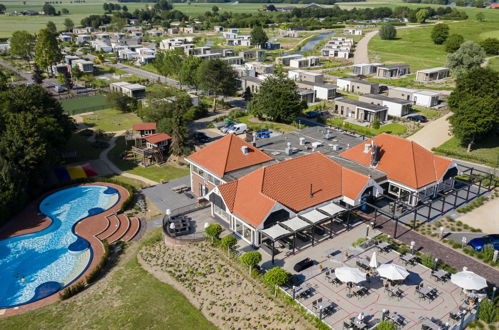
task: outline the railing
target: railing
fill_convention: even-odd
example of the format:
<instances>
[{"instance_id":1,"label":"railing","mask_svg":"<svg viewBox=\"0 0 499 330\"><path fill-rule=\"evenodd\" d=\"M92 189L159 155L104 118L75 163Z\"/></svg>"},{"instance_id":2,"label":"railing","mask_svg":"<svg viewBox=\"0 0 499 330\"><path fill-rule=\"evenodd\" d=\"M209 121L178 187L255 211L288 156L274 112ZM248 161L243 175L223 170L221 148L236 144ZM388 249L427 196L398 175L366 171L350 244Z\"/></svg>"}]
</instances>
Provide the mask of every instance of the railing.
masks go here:
<instances>
[{"instance_id":1,"label":"railing","mask_svg":"<svg viewBox=\"0 0 499 330\"><path fill-rule=\"evenodd\" d=\"M162 222L163 227L164 229L165 224L169 217L171 218L176 216L183 215L202 209L206 208L210 206L210 202L205 200L206 201L201 201L191 204L175 209L171 210L170 216L166 215L165 215Z\"/></svg>"}]
</instances>

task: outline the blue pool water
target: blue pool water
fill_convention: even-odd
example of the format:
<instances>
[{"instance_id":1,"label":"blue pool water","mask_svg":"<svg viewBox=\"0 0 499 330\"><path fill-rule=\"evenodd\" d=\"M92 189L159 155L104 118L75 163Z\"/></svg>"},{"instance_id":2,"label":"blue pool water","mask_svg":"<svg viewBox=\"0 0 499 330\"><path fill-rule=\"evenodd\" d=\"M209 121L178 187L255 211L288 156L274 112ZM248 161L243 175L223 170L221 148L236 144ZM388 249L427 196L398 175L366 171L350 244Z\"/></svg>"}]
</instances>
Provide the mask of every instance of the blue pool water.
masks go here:
<instances>
[{"instance_id":1,"label":"blue pool water","mask_svg":"<svg viewBox=\"0 0 499 330\"><path fill-rule=\"evenodd\" d=\"M82 238L74 234L73 229L75 224L86 217L101 213L115 205L119 199L119 192L114 188L103 186L90 185L73 187L55 192L44 199L39 206L41 212L52 219L52 224L44 230L34 233L11 238L0 241L0 308L7 308L32 302L44 298L65 287L81 275L92 260L92 251L88 242Z\"/></svg>"}]
</instances>

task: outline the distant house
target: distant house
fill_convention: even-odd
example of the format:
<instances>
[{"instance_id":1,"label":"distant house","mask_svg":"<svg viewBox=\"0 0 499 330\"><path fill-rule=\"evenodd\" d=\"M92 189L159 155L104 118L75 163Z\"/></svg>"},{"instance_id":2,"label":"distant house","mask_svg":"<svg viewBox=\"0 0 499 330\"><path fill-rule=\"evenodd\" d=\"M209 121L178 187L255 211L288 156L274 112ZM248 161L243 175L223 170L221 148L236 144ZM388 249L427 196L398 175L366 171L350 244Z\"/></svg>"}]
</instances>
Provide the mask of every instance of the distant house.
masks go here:
<instances>
[{"instance_id":1,"label":"distant house","mask_svg":"<svg viewBox=\"0 0 499 330\"><path fill-rule=\"evenodd\" d=\"M379 84L360 79L347 77L348 78L338 78L336 83L339 89L348 92L360 94L379 94Z\"/></svg>"},{"instance_id":2,"label":"distant house","mask_svg":"<svg viewBox=\"0 0 499 330\"><path fill-rule=\"evenodd\" d=\"M343 34L346 35L360 35L358 36L362 35L362 30L360 29L349 28L345 28Z\"/></svg>"},{"instance_id":3,"label":"distant house","mask_svg":"<svg viewBox=\"0 0 499 330\"><path fill-rule=\"evenodd\" d=\"M278 42L272 42L270 41L265 43L263 48L267 50L277 50L281 48L281 44Z\"/></svg>"},{"instance_id":4,"label":"distant house","mask_svg":"<svg viewBox=\"0 0 499 330\"><path fill-rule=\"evenodd\" d=\"M248 88L250 89L251 93L258 93L260 88L261 83L263 82L262 80L255 77L247 76L245 76L240 78L242 90L246 90Z\"/></svg>"},{"instance_id":5,"label":"distant house","mask_svg":"<svg viewBox=\"0 0 499 330\"><path fill-rule=\"evenodd\" d=\"M109 87L112 92L116 92L121 93L130 97L137 98L141 98L145 96L145 86L138 84L133 84L126 82L114 82L116 83L111 83Z\"/></svg>"},{"instance_id":6,"label":"distant house","mask_svg":"<svg viewBox=\"0 0 499 330\"><path fill-rule=\"evenodd\" d=\"M304 56L299 54L293 54L291 55L287 55L279 57L276 58L276 64L279 64L285 66L290 66L290 61L292 60L304 58Z\"/></svg>"},{"instance_id":7,"label":"distant house","mask_svg":"<svg viewBox=\"0 0 499 330\"><path fill-rule=\"evenodd\" d=\"M427 69L417 71L415 80L421 82L435 81L447 78L449 75L449 69L444 67L439 67L435 68Z\"/></svg>"},{"instance_id":8,"label":"distant house","mask_svg":"<svg viewBox=\"0 0 499 330\"><path fill-rule=\"evenodd\" d=\"M62 34L60 35L59 36L59 40L61 40L61 42L70 42L72 40L72 36L70 35Z\"/></svg>"},{"instance_id":9,"label":"distant house","mask_svg":"<svg viewBox=\"0 0 499 330\"><path fill-rule=\"evenodd\" d=\"M440 94L436 92L430 91L412 89L397 87L389 88L388 95L390 97L411 101L413 104L425 107L429 107L436 106L439 101Z\"/></svg>"},{"instance_id":10,"label":"distant house","mask_svg":"<svg viewBox=\"0 0 499 330\"><path fill-rule=\"evenodd\" d=\"M132 126L133 131L136 131L142 137L154 134L156 133L157 125L156 123L137 123Z\"/></svg>"},{"instance_id":11,"label":"distant house","mask_svg":"<svg viewBox=\"0 0 499 330\"><path fill-rule=\"evenodd\" d=\"M314 98L322 100L330 100L336 98L336 92L337 86L330 84L324 83L324 78L323 74L301 70L289 70L288 73L288 78L295 80L298 87L304 89L308 89L314 91Z\"/></svg>"},{"instance_id":12,"label":"distant house","mask_svg":"<svg viewBox=\"0 0 499 330\"><path fill-rule=\"evenodd\" d=\"M228 63L230 65L234 64L239 65L243 64L244 61L242 57L238 56L232 56L230 57L222 57L221 60Z\"/></svg>"},{"instance_id":13,"label":"distant house","mask_svg":"<svg viewBox=\"0 0 499 330\"><path fill-rule=\"evenodd\" d=\"M94 69L93 62L91 61L80 59L72 61L71 66L73 67L77 66L80 71L86 73L90 73L94 71Z\"/></svg>"},{"instance_id":14,"label":"distant house","mask_svg":"<svg viewBox=\"0 0 499 330\"><path fill-rule=\"evenodd\" d=\"M194 34L195 32L195 28L191 26L187 26L185 27L180 27L179 29L179 33L186 34Z\"/></svg>"},{"instance_id":15,"label":"distant house","mask_svg":"<svg viewBox=\"0 0 499 330\"><path fill-rule=\"evenodd\" d=\"M254 60L259 61L263 60L265 53L263 50L248 50L246 51L240 51L238 55L244 59L245 61L249 61Z\"/></svg>"},{"instance_id":16,"label":"distant house","mask_svg":"<svg viewBox=\"0 0 499 330\"><path fill-rule=\"evenodd\" d=\"M386 106L382 106L365 102L354 100L346 98L340 98L335 100L335 105L334 112L342 116L356 120L362 122L372 122L376 119L382 122L386 121L388 113L388 109Z\"/></svg>"},{"instance_id":17,"label":"distant house","mask_svg":"<svg viewBox=\"0 0 499 330\"><path fill-rule=\"evenodd\" d=\"M410 74L410 66L405 64L396 64L392 65L387 65L381 66L377 68L377 73L376 75L381 78L399 78L405 75Z\"/></svg>"},{"instance_id":18,"label":"distant house","mask_svg":"<svg viewBox=\"0 0 499 330\"><path fill-rule=\"evenodd\" d=\"M163 151L164 150L168 147L170 140L172 139L168 134L164 133L156 133L143 137L146 142L146 147L152 149L158 148Z\"/></svg>"},{"instance_id":19,"label":"distant house","mask_svg":"<svg viewBox=\"0 0 499 330\"><path fill-rule=\"evenodd\" d=\"M95 40L93 40L91 44L92 44L92 47L97 51L107 52L111 52L113 51L113 47L111 45L104 41L99 39Z\"/></svg>"},{"instance_id":20,"label":"distant house","mask_svg":"<svg viewBox=\"0 0 499 330\"><path fill-rule=\"evenodd\" d=\"M310 67L319 66L320 64L320 58L315 56L309 56L307 57L297 58L289 60L289 66L293 68L297 68Z\"/></svg>"},{"instance_id":21,"label":"distant house","mask_svg":"<svg viewBox=\"0 0 499 330\"><path fill-rule=\"evenodd\" d=\"M224 31L224 27L222 26L215 26L214 28L214 32L222 32Z\"/></svg>"},{"instance_id":22,"label":"distant house","mask_svg":"<svg viewBox=\"0 0 499 330\"><path fill-rule=\"evenodd\" d=\"M306 88L302 88L298 87L296 90L298 95L299 95L301 101L305 101L307 104L316 102L316 95L314 91L310 89Z\"/></svg>"},{"instance_id":23,"label":"distant house","mask_svg":"<svg viewBox=\"0 0 499 330\"><path fill-rule=\"evenodd\" d=\"M355 64L354 63L352 73L358 76L365 76L371 74L373 74L377 72L377 68L383 65L380 63L372 63L368 64Z\"/></svg>"},{"instance_id":24,"label":"distant house","mask_svg":"<svg viewBox=\"0 0 499 330\"><path fill-rule=\"evenodd\" d=\"M76 43L80 43L91 42L92 40L92 36L90 35L83 34L81 35L77 35L76 39Z\"/></svg>"},{"instance_id":25,"label":"distant house","mask_svg":"<svg viewBox=\"0 0 499 330\"><path fill-rule=\"evenodd\" d=\"M389 116L400 117L407 115L410 111L412 106L412 101L409 101L395 98L391 98L383 95L377 94L364 94L359 97L359 101L375 104L387 107Z\"/></svg>"}]
</instances>

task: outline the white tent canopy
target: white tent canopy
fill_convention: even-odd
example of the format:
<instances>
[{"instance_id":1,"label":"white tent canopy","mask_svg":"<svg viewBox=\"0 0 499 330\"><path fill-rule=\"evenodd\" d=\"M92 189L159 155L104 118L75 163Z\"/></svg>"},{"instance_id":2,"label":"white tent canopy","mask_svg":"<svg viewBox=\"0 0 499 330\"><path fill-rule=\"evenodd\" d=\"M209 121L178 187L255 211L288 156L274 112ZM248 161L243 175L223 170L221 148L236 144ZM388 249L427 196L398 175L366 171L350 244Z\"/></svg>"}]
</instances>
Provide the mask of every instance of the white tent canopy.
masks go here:
<instances>
[{"instance_id":1,"label":"white tent canopy","mask_svg":"<svg viewBox=\"0 0 499 330\"><path fill-rule=\"evenodd\" d=\"M312 210L312 211L299 215L302 217L312 224L315 224L320 222L329 218L329 216L322 213L317 210Z\"/></svg>"},{"instance_id":2,"label":"white tent canopy","mask_svg":"<svg viewBox=\"0 0 499 330\"><path fill-rule=\"evenodd\" d=\"M262 232L263 233L274 240L286 235L290 234L292 233L278 224L275 225L260 232Z\"/></svg>"},{"instance_id":3,"label":"white tent canopy","mask_svg":"<svg viewBox=\"0 0 499 330\"><path fill-rule=\"evenodd\" d=\"M403 267L399 265L391 263L381 264L377 269L377 270L380 276L386 278L390 280L402 280L406 278L409 274L409 272Z\"/></svg>"},{"instance_id":4,"label":"white tent canopy","mask_svg":"<svg viewBox=\"0 0 499 330\"><path fill-rule=\"evenodd\" d=\"M451 282L460 287L467 290L479 290L487 286L486 279L470 271L464 270L451 276Z\"/></svg>"},{"instance_id":5,"label":"white tent canopy","mask_svg":"<svg viewBox=\"0 0 499 330\"><path fill-rule=\"evenodd\" d=\"M280 223L280 225L282 225L288 228L294 232L296 232L309 226L310 226L310 224L303 220L297 217L295 217L291 219Z\"/></svg>"},{"instance_id":6,"label":"white tent canopy","mask_svg":"<svg viewBox=\"0 0 499 330\"><path fill-rule=\"evenodd\" d=\"M343 211L345 211L345 208L333 203L331 203L317 209L331 216L335 216L334 215Z\"/></svg>"},{"instance_id":7,"label":"white tent canopy","mask_svg":"<svg viewBox=\"0 0 499 330\"><path fill-rule=\"evenodd\" d=\"M378 264L376 256L376 251L374 251L371 257L369 265L372 268L378 268Z\"/></svg>"},{"instance_id":8,"label":"white tent canopy","mask_svg":"<svg viewBox=\"0 0 499 330\"><path fill-rule=\"evenodd\" d=\"M357 268L347 267L340 267L335 269L335 274L338 279L343 282L349 282L358 283L366 280L366 274L362 272Z\"/></svg>"}]
</instances>

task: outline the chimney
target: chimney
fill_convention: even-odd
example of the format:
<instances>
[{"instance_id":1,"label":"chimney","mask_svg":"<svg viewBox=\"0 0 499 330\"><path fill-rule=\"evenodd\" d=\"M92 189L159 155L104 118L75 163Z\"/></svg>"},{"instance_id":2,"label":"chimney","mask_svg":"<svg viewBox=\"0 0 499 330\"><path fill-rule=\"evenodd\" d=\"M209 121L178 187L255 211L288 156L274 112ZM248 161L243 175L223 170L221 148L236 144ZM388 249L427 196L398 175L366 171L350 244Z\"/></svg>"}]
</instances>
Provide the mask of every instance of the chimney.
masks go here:
<instances>
[{"instance_id":1,"label":"chimney","mask_svg":"<svg viewBox=\"0 0 499 330\"><path fill-rule=\"evenodd\" d=\"M367 143L364 145L364 153L368 153L371 148L371 144Z\"/></svg>"},{"instance_id":2,"label":"chimney","mask_svg":"<svg viewBox=\"0 0 499 330\"><path fill-rule=\"evenodd\" d=\"M242 145L241 150L243 154L243 155L247 155L249 152L249 148L247 146L243 146Z\"/></svg>"},{"instance_id":3,"label":"chimney","mask_svg":"<svg viewBox=\"0 0 499 330\"><path fill-rule=\"evenodd\" d=\"M325 139L329 140L331 137L329 129L327 129L325 134L324 137Z\"/></svg>"},{"instance_id":4,"label":"chimney","mask_svg":"<svg viewBox=\"0 0 499 330\"><path fill-rule=\"evenodd\" d=\"M285 153L289 156L291 156L292 152L292 150L291 143L289 142L287 142L287 147L285 149Z\"/></svg>"},{"instance_id":5,"label":"chimney","mask_svg":"<svg viewBox=\"0 0 499 330\"><path fill-rule=\"evenodd\" d=\"M305 138L304 137L300 137L299 140L299 144L301 145L305 145Z\"/></svg>"}]
</instances>

